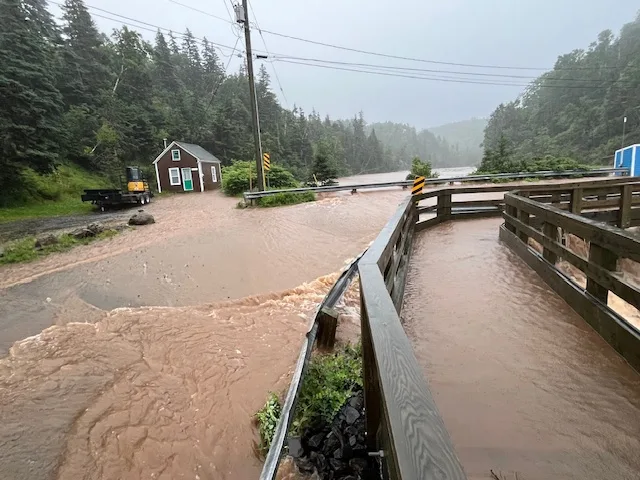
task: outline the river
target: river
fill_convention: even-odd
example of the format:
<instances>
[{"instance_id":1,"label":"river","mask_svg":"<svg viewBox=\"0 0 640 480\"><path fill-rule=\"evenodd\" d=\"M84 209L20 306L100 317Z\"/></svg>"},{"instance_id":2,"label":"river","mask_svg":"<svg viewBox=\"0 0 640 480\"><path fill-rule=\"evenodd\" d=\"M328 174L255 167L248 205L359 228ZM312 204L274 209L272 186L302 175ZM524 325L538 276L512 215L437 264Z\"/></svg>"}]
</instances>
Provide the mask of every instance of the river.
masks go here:
<instances>
[{"instance_id":1,"label":"river","mask_svg":"<svg viewBox=\"0 0 640 480\"><path fill-rule=\"evenodd\" d=\"M499 219L448 222L423 232L416 240L409 271L402 314L407 332L469 479L487 479L490 470L503 473L506 479L636 480L640 476L640 376L517 256L498 240Z\"/></svg>"},{"instance_id":2,"label":"river","mask_svg":"<svg viewBox=\"0 0 640 480\"><path fill-rule=\"evenodd\" d=\"M178 195L152 203L145 209L156 217L157 223L32 263L0 268L0 355L0 442L0 478L13 480L55 478L61 479L190 478L211 479L256 479L261 463L252 453L256 436L251 419L270 391L282 391L286 386L311 315L343 265L361 252L375 237L408 192L397 187L376 192L330 194L313 203L270 209L236 209L237 200L216 193ZM367 181L387 181L402 173L368 176ZM358 299L349 300L356 310Z\"/></svg>"},{"instance_id":3,"label":"river","mask_svg":"<svg viewBox=\"0 0 640 480\"><path fill-rule=\"evenodd\" d=\"M217 193L178 195L148 205L157 223L32 263L0 268L0 434L0 479L254 479L262 465L253 453L257 439L251 418L269 392L285 389L312 313L344 264L361 252L375 237L408 192L397 187L378 191L331 193L316 202L273 209L237 209L236 202ZM488 467L532 473L525 478L568 478L565 472L588 472L583 478L596 478L608 466L608 478L627 478L636 463L639 388L637 376L517 259L497 243L498 221L444 225L419 237L407 293L409 299L420 299L420 307L405 309L409 332L466 469L478 478L486 478ZM401 180L406 172L341 179L341 183ZM357 293L344 300L353 313L358 311ZM456 169L439 173L449 177L470 172ZM466 235L461 243L451 243L455 232ZM525 296L530 281L538 297ZM533 313L521 313L533 301ZM501 305L514 297L515 305Z\"/></svg>"}]
</instances>

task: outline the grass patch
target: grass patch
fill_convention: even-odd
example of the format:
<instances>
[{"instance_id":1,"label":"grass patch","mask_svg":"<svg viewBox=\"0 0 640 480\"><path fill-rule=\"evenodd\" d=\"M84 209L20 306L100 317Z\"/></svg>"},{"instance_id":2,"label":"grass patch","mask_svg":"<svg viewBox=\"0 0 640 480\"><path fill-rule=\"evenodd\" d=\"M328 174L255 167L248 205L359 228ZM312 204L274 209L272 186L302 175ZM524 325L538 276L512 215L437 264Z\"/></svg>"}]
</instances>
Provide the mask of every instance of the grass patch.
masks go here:
<instances>
[{"instance_id":1,"label":"grass patch","mask_svg":"<svg viewBox=\"0 0 640 480\"><path fill-rule=\"evenodd\" d=\"M39 249L35 249L36 237L27 237L17 241L8 243L4 250L4 254L0 257L0 265L29 262L48 255L54 253L67 251L79 245L85 245L93 242L99 240L111 238L119 233L112 229L108 229L95 236L81 239L77 239L68 234L64 234L57 238L60 240L56 244L44 246Z\"/></svg>"},{"instance_id":2,"label":"grass patch","mask_svg":"<svg viewBox=\"0 0 640 480\"><path fill-rule=\"evenodd\" d=\"M87 171L76 165L66 164L58 167L55 172L45 175L39 175L35 171L28 169L23 170L20 174L21 189L9 197L4 199L5 204L0 203L0 223L23 219L87 213L91 211L94 206L82 202L80 196L85 189L106 187L109 182L99 175Z\"/></svg>"},{"instance_id":3,"label":"grass patch","mask_svg":"<svg viewBox=\"0 0 640 480\"><path fill-rule=\"evenodd\" d=\"M315 201L317 196L312 192L282 192L270 196L257 199L257 206L266 208L279 206L296 204Z\"/></svg>"},{"instance_id":4,"label":"grass patch","mask_svg":"<svg viewBox=\"0 0 640 480\"><path fill-rule=\"evenodd\" d=\"M352 395L363 387L361 345L348 345L334 354L317 355L312 357L302 384L296 409L296 414L289 433L293 435L302 435L307 428L321 421L330 423L341 408ZM271 443L280 414L281 408L278 398L274 393L270 393L265 406L255 415L260 435L260 448L263 453L267 451Z\"/></svg>"},{"instance_id":5,"label":"grass patch","mask_svg":"<svg viewBox=\"0 0 640 480\"><path fill-rule=\"evenodd\" d=\"M0 208L0 223L2 223L24 219L60 216L64 215L87 214L93 210L93 205L87 203L83 203L78 195L77 199L69 196L57 201L45 201L14 207Z\"/></svg>"}]
</instances>

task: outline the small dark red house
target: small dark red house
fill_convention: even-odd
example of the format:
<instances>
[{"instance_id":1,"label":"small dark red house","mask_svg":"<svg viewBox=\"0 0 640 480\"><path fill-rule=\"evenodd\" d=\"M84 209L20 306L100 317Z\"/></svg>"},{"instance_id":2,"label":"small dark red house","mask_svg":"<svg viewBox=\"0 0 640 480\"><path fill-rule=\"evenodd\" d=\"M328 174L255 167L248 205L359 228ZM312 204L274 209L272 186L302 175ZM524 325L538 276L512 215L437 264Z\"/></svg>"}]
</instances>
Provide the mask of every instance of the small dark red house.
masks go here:
<instances>
[{"instance_id":1,"label":"small dark red house","mask_svg":"<svg viewBox=\"0 0 640 480\"><path fill-rule=\"evenodd\" d=\"M166 191L185 192L201 192L221 188L221 162L213 155L199 145L172 141L154 161L157 182L158 192Z\"/></svg>"}]
</instances>

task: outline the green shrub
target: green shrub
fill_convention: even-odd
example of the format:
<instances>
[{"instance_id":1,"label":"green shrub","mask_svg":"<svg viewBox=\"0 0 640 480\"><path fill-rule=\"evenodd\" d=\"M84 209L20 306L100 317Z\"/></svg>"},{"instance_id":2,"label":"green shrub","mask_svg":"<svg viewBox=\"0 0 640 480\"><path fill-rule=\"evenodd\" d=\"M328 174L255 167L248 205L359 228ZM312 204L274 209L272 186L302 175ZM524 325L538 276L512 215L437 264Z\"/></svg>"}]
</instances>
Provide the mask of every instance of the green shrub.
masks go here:
<instances>
[{"instance_id":1,"label":"green shrub","mask_svg":"<svg viewBox=\"0 0 640 480\"><path fill-rule=\"evenodd\" d=\"M438 174L432 171L432 164L428 161L421 161L419 157L414 157L412 164L410 173L406 177L407 180L412 180L418 177L422 176L426 178L437 178Z\"/></svg>"},{"instance_id":2,"label":"green shrub","mask_svg":"<svg viewBox=\"0 0 640 480\"><path fill-rule=\"evenodd\" d=\"M249 175L251 171L251 186L255 187L257 183L256 169L255 162L242 161L238 161L229 166L223 167L222 172L222 188L225 194L232 196L241 195L244 191L249 191L250 187ZM280 166L272 164L270 172L266 174L270 188L274 189L295 188L300 186L291 172Z\"/></svg>"},{"instance_id":3,"label":"green shrub","mask_svg":"<svg viewBox=\"0 0 640 480\"><path fill-rule=\"evenodd\" d=\"M330 423L338 412L352 395L363 388L361 345L354 346L348 345L334 354L318 355L312 357L301 387L295 412L295 416L289 433L293 435L302 435L306 429L319 420ZM270 393L264 407L255 415L259 430L263 452L270 446L281 411L280 404L278 398L274 393Z\"/></svg>"},{"instance_id":4,"label":"green shrub","mask_svg":"<svg viewBox=\"0 0 640 480\"><path fill-rule=\"evenodd\" d=\"M362 359L360 345L355 346L347 345L344 349L333 354L315 356L310 363L303 381L296 410L296 415L292 424L291 430L293 434L301 435L307 427L319 420L331 422L340 409L355 392L361 389L363 385L362 372Z\"/></svg>"},{"instance_id":5,"label":"green shrub","mask_svg":"<svg viewBox=\"0 0 640 480\"><path fill-rule=\"evenodd\" d=\"M301 203L315 201L317 196L312 192L282 192L270 196L261 198L257 200L257 205L261 207L271 207L296 204Z\"/></svg>"},{"instance_id":6,"label":"green shrub","mask_svg":"<svg viewBox=\"0 0 640 480\"><path fill-rule=\"evenodd\" d=\"M282 408L279 400L276 394L270 391L267 401L261 410L256 413L256 420L258 425L260 440L260 450L264 455L270 447L276 429L277 423L280 417Z\"/></svg>"}]
</instances>

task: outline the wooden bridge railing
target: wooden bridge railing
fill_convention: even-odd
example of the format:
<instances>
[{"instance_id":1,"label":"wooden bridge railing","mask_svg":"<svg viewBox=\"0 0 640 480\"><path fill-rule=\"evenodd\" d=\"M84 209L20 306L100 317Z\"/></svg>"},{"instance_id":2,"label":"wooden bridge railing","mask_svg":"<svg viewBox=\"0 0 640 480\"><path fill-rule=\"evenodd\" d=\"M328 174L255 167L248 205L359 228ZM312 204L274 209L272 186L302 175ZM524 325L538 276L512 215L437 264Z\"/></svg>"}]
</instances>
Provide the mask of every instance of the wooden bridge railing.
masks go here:
<instances>
[{"instance_id":1,"label":"wooden bridge railing","mask_svg":"<svg viewBox=\"0 0 640 480\"><path fill-rule=\"evenodd\" d=\"M626 184L609 186L594 185L564 190L537 192L523 190L505 194L504 223L500 231L500 237L515 251L553 288L606 340L636 369L640 371L640 331L608 306L610 291L636 308L640 308L640 288L626 279L619 269L619 260L624 259L640 262L640 237L622 229L631 226L640 225L640 184L629 179ZM586 289L557 267L561 259L582 272L586 278ZM588 254L584 256L576 249L571 249L563 239L570 234L584 241ZM535 241L542 249L542 254L532 247L530 239Z\"/></svg>"},{"instance_id":2,"label":"wooden bridge railing","mask_svg":"<svg viewBox=\"0 0 640 480\"><path fill-rule=\"evenodd\" d=\"M378 452L385 479L462 479L466 478L429 389L422 370L415 357L398 315L403 301L402 297L417 214L415 204L409 197L399 208L360 261L359 266L361 297L361 320L365 403L367 426L367 445L370 452Z\"/></svg>"},{"instance_id":3,"label":"wooden bridge railing","mask_svg":"<svg viewBox=\"0 0 640 480\"><path fill-rule=\"evenodd\" d=\"M361 302L361 330L368 448L370 452L380 452L385 479L466 479L450 439L400 320L404 289L413 239L415 232L448 220L502 215L506 199L531 203L566 214L566 210L577 207L579 198L582 211L618 219L614 202L630 202L623 219L629 218L632 223L640 219L633 207L640 206L640 190L629 186L629 177L593 181L585 180L559 184L534 184L526 186L528 195L538 199L541 203L519 196L508 195L496 199L472 198L477 194L501 193L515 190L513 184L449 187L428 191L404 201L359 262ZM626 299L636 299L630 285L611 272L607 287L617 281L615 289ZM436 199L432 205L421 205L422 200ZM536 215L528 215L534 221L527 228L534 228ZM513 219L525 218L524 214L515 213Z\"/></svg>"}]
</instances>

